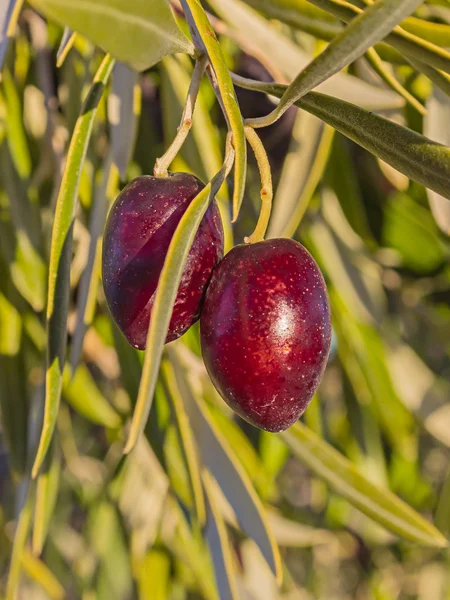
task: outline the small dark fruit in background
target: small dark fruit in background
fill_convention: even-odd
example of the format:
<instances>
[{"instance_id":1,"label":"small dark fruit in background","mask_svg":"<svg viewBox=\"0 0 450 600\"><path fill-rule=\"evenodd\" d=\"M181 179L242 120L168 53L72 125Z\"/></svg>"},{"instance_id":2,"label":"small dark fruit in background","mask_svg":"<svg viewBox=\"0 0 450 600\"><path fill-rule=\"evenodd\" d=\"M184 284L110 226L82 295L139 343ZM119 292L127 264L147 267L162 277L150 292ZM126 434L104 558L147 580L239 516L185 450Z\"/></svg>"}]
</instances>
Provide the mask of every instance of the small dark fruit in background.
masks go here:
<instances>
[{"instance_id":1,"label":"small dark fruit in background","mask_svg":"<svg viewBox=\"0 0 450 600\"><path fill-rule=\"evenodd\" d=\"M204 184L194 176L186 173L175 173L165 177L142 176L135 179L122 190L111 209L106 226L103 243L102 271L104 289L109 308L115 321L131 345L141 350L145 348L152 307L159 278L172 237L181 218L196 195L204 188ZM188 257L178 291L166 340L170 342L178 338L198 319L206 287L214 267L223 256L223 230L217 203L213 201L203 218Z\"/></svg>"},{"instance_id":2,"label":"small dark fruit in background","mask_svg":"<svg viewBox=\"0 0 450 600\"><path fill-rule=\"evenodd\" d=\"M301 416L316 391L326 364L331 340L331 317L325 282L317 265L309 253L301 244L289 239L274 239L253 244L236 246L225 257L215 270L207 291L200 321L202 353L209 374L216 388L224 399L239 415L252 424L266 430L275 432L287 429Z\"/></svg>"}]
</instances>

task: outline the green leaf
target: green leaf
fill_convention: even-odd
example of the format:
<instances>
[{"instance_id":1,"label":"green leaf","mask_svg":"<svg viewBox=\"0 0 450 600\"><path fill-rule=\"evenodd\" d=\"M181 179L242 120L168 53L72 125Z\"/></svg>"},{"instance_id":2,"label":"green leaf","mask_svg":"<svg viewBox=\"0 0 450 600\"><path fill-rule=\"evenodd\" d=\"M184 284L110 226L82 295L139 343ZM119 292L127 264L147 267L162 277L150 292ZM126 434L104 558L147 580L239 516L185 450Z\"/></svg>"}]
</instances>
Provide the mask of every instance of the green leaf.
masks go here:
<instances>
[{"instance_id":1,"label":"green leaf","mask_svg":"<svg viewBox=\"0 0 450 600\"><path fill-rule=\"evenodd\" d=\"M56 59L56 63L57 67L61 67L63 64L75 41L76 36L76 32L72 32L69 27L65 27L63 33L57 52Z\"/></svg>"},{"instance_id":2,"label":"green leaf","mask_svg":"<svg viewBox=\"0 0 450 600\"><path fill-rule=\"evenodd\" d=\"M46 564L34 556L26 546L25 546L22 559L24 571L28 576L41 586L42 589L47 593L50 600L64 600L66 593L62 585Z\"/></svg>"},{"instance_id":3,"label":"green leaf","mask_svg":"<svg viewBox=\"0 0 450 600\"><path fill-rule=\"evenodd\" d=\"M333 140L334 130L315 117L299 110L293 129L289 150L284 162L280 179L276 193L267 238L292 237L297 229L312 196L324 172Z\"/></svg>"},{"instance_id":4,"label":"green leaf","mask_svg":"<svg viewBox=\"0 0 450 600\"><path fill-rule=\"evenodd\" d=\"M101 275L101 238L105 223L108 207L108 201L107 192L110 181L118 173L112 171L112 155L110 151L103 163L103 167L99 183L95 188L89 224L89 248L87 260L80 279L77 296L76 327L71 341L70 358L70 364L73 372L77 367L82 350L85 333L94 318L98 289Z\"/></svg>"},{"instance_id":5,"label":"green leaf","mask_svg":"<svg viewBox=\"0 0 450 600\"><path fill-rule=\"evenodd\" d=\"M305 464L317 475L326 481L332 488L365 514L391 531L411 541L428 546L443 548L448 546L448 542L438 530L405 503L388 490L376 486L370 482L356 469L354 465L328 444L299 421L293 427L282 435L289 445L296 458Z\"/></svg>"},{"instance_id":6,"label":"green leaf","mask_svg":"<svg viewBox=\"0 0 450 600\"><path fill-rule=\"evenodd\" d=\"M140 563L138 568L137 579L139 591L139 598L152 598L152 600L165 600L169 597L170 575L171 560L169 555L164 551L155 549L148 552L144 558Z\"/></svg>"},{"instance_id":7,"label":"green leaf","mask_svg":"<svg viewBox=\"0 0 450 600\"><path fill-rule=\"evenodd\" d=\"M407 91L395 77L393 73L385 66L375 48L369 48L365 54L365 57L371 67L387 85L405 99L405 101L418 111L422 115L426 114L426 109L412 94Z\"/></svg>"},{"instance_id":8,"label":"green leaf","mask_svg":"<svg viewBox=\"0 0 450 600\"><path fill-rule=\"evenodd\" d=\"M26 179L30 176L32 165L28 142L24 127L22 107L20 98L14 82L9 70L5 69L3 73L3 90L8 118L5 120L6 128L6 138L14 164L18 173L22 179Z\"/></svg>"},{"instance_id":9,"label":"green leaf","mask_svg":"<svg viewBox=\"0 0 450 600\"><path fill-rule=\"evenodd\" d=\"M278 548L266 520L263 506L242 466L230 446L213 421L205 404L192 389L178 358L178 353L171 347L169 352L192 429L196 439L203 462L214 476L233 509L243 531L254 540L272 571L280 582L281 579L281 563Z\"/></svg>"},{"instance_id":10,"label":"green leaf","mask_svg":"<svg viewBox=\"0 0 450 600\"><path fill-rule=\"evenodd\" d=\"M223 161L219 132L212 120L210 113L211 109L205 97L205 88L200 87L200 92L196 101L195 114L191 129L192 136L188 137L183 145L177 158L182 157L186 162L190 170L205 181L209 181L220 168ZM161 98L163 110L163 121L165 137L167 144L175 137L189 84L192 73L192 67L187 57L181 55L176 57L168 56L162 62L161 85ZM227 186L222 186L216 198L221 214L225 238L225 250L233 248L233 235L230 222L229 199Z\"/></svg>"},{"instance_id":11,"label":"green leaf","mask_svg":"<svg viewBox=\"0 0 450 600\"><path fill-rule=\"evenodd\" d=\"M11 554L6 590L5 600L16 600L19 587L25 548L31 524L31 519L34 496L34 490L30 488L33 484L27 489L24 503L18 516L14 535L13 546Z\"/></svg>"},{"instance_id":12,"label":"green leaf","mask_svg":"<svg viewBox=\"0 0 450 600\"><path fill-rule=\"evenodd\" d=\"M44 421L38 450L32 472L33 478L36 476L43 461L53 435L60 400L62 384L62 374L65 356L67 334L66 329L69 304L70 280L70 269L72 250L73 228L81 170L85 159L97 108L114 63L113 59L107 54L99 68L74 129L58 197L53 228L50 260L47 308L47 330L48 334L47 351L46 396Z\"/></svg>"},{"instance_id":13,"label":"green leaf","mask_svg":"<svg viewBox=\"0 0 450 600\"><path fill-rule=\"evenodd\" d=\"M408 32L397 26L390 34L386 36L385 41L387 42L406 56L419 60L444 71L450 74L450 53L446 50ZM361 14L362 9L347 2L342 2L339 0L309 0L314 4L346 22L350 22L356 16Z\"/></svg>"},{"instance_id":14,"label":"green leaf","mask_svg":"<svg viewBox=\"0 0 450 600\"><path fill-rule=\"evenodd\" d=\"M410 14L420 4L422 0L378 0L367 8L357 17L338 35L331 42L296 78L288 87L283 94L278 105L270 115L249 121L254 125L261 124L270 124L276 120L292 105L310 91L364 54L369 48L382 39L404 18Z\"/></svg>"},{"instance_id":15,"label":"green leaf","mask_svg":"<svg viewBox=\"0 0 450 600\"><path fill-rule=\"evenodd\" d=\"M429 211L404 193L398 193L389 198L384 208L384 217L382 235L383 245L394 249L399 253L402 266L422 275L433 273L438 268L443 265L447 257L444 246L440 241L438 230ZM449 201L441 196L441 201L450 205Z\"/></svg>"},{"instance_id":16,"label":"green leaf","mask_svg":"<svg viewBox=\"0 0 450 600\"><path fill-rule=\"evenodd\" d=\"M162 353L179 284L187 257L202 219L209 205L225 178L234 156L234 151L226 160L222 169L216 176L192 201L180 221L170 243L159 279L152 311L146 346L146 350L142 375L139 392L127 442L123 452L128 453L133 449L140 434L144 428L150 411L153 395L157 380Z\"/></svg>"},{"instance_id":17,"label":"green leaf","mask_svg":"<svg viewBox=\"0 0 450 600\"><path fill-rule=\"evenodd\" d=\"M93 378L88 369L85 365L80 365L72 377L72 372L70 367L66 366L63 377L63 394L67 402L82 416L94 423L108 428L115 429L121 425L121 418L111 405L105 398L98 388Z\"/></svg>"},{"instance_id":18,"label":"green leaf","mask_svg":"<svg viewBox=\"0 0 450 600\"><path fill-rule=\"evenodd\" d=\"M212 68L210 72L213 84L216 88L223 112L233 136L233 144L236 154L234 172L233 208L233 222L237 219L242 202L245 188L247 163L247 148L242 117L228 68L221 48L214 31L210 24L203 8L198 0L181 0L187 19L191 26L192 35L197 40L197 44L203 48L209 59Z\"/></svg>"},{"instance_id":19,"label":"green leaf","mask_svg":"<svg viewBox=\"0 0 450 600\"><path fill-rule=\"evenodd\" d=\"M300 69L306 68L312 57L304 51L289 38L255 11L238 0L210 0L210 3L218 14L236 31L243 43L248 40L250 54L252 47L256 47L260 53L284 75L290 80L297 76ZM374 86L351 75L344 73L338 73L321 84L318 89L323 92L342 99L353 102L370 110L385 110L404 106L404 101L389 90ZM248 31L252 32L249 38Z\"/></svg>"},{"instance_id":20,"label":"green leaf","mask_svg":"<svg viewBox=\"0 0 450 600\"><path fill-rule=\"evenodd\" d=\"M168 361L162 367L165 383L167 387L173 412L175 417L176 424L187 468L189 479L189 485L195 511L199 525L203 526L206 518L205 513L205 506L200 475L200 467L194 441L188 419L178 387L172 367Z\"/></svg>"},{"instance_id":21,"label":"green leaf","mask_svg":"<svg viewBox=\"0 0 450 600\"><path fill-rule=\"evenodd\" d=\"M428 113L424 121L424 132L433 139L450 146L450 128L442 125L450 122L450 98L440 90L435 88L432 95L427 102L427 107ZM428 195L431 211L438 226L446 235L450 235L450 203L448 199L437 193L428 189Z\"/></svg>"},{"instance_id":22,"label":"green leaf","mask_svg":"<svg viewBox=\"0 0 450 600\"><path fill-rule=\"evenodd\" d=\"M61 458L59 450L53 443L53 447L49 452L46 458L46 467L39 475L37 479L32 542L33 553L37 556L41 554L45 543L56 504L59 489L61 473Z\"/></svg>"},{"instance_id":23,"label":"green leaf","mask_svg":"<svg viewBox=\"0 0 450 600\"><path fill-rule=\"evenodd\" d=\"M216 501L214 488L217 484L206 468L203 472L203 481L207 506L207 514L208 516L205 528L205 537L208 543L211 553L213 561L216 580L220 598L231 600L238 600L239 597L233 560L231 552L231 548L224 520Z\"/></svg>"},{"instance_id":24,"label":"green leaf","mask_svg":"<svg viewBox=\"0 0 450 600\"><path fill-rule=\"evenodd\" d=\"M125 3L121 0L32 0L32 4L48 17L84 36L117 59L128 64L138 71L147 69L155 64L168 54L179 52L193 53L193 46L176 25L168 0L153 0L149 3L138 0L129 0Z\"/></svg>"},{"instance_id":25,"label":"green leaf","mask_svg":"<svg viewBox=\"0 0 450 600\"><path fill-rule=\"evenodd\" d=\"M433 141L424 136L375 114L366 111L354 105L320 93L310 92L297 102L296 105L323 120L344 135L409 177L442 195L450 200L450 148ZM266 84L256 83L234 76L235 83L244 87L281 97L286 86L278 84Z\"/></svg>"}]
</instances>

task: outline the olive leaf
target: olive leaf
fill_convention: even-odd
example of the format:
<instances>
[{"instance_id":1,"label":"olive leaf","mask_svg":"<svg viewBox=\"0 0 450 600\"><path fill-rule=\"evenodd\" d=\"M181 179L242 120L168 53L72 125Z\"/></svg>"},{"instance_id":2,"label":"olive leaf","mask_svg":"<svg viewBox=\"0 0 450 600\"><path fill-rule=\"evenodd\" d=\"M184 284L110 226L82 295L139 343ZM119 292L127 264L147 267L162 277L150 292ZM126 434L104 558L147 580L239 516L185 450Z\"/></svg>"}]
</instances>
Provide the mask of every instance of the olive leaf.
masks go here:
<instances>
[{"instance_id":1,"label":"olive leaf","mask_svg":"<svg viewBox=\"0 0 450 600\"><path fill-rule=\"evenodd\" d=\"M307 93L336 73L364 54L364 52L387 35L402 19L408 15L420 4L422 0L378 0L367 8L358 17L354 18L346 28L330 42L323 52L318 55L296 78L288 87L283 94L278 105L270 115L248 121L254 126L260 126L272 123L280 117L286 110Z\"/></svg>"},{"instance_id":2,"label":"olive leaf","mask_svg":"<svg viewBox=\"0 0 450 600\"><path fill-rule=\"evenodd\" d=\"M319 118L356 143L409 177L450 200L450 148L434 141L416 132L378 115L369 112L350 103L316 92L309 92L296 105ZM246 88L270 94L280 98L287 86L255 82L233 75L236 84Z\"/></svg>"},{"instance_id":3,"label":"olive leaf","mask_svg":"<svg viewBox=\"0 0 450 600\"><path fill-rule=\"evenodd\" d=\"M129 0L125 3L121 0L32 0L32 4L46 16L84 36L119 60L128 64L138 71L145 70L160 61L167 54L179 52L193 53L192 45L177 25L167 0L153 0L149 3L138 0Z\"/></svg>"},{"instance_id":4,"label":"olive leaf","mask_svg":"<svg viewBox=\"0 0 450 600\"><path fill-rule=\"evenodd\" d=\"M245 45L250 54L254 48L266 59L268 64L274 67L289 80L295 78L300 70L306 68L312 58L303 49L254 10L239 0L210 0L210 3L218 14L224 19L239 36L238 41ZM347 73L337 73L318 86L318 90L344 100L351 101L369 110L390 110L404 106L404 102L402 98L388 90L375 86ZM252 32L251 36L246 35L248 31Z\"/></svg>"},{"instance_id":5,"label":"olive leaf","mask_svg":"<svg viewBox=\"0 0 450 600\"><path fill-rule=\"evenodd\" d=\"M247 162L247 150L242 117L237 100L227 64L218 40L210 24L203 8L197 0L181 0L189 24L196 43L207 55L211 66L210 75L230 130L233 135L233 145L236 153L234 171L233 210L233 222L237 219L243 199L246 178Z\"/></svg>"},{"instance_id":6,"label":"olive leaf","mask_svg":"<svg viewBox=\"0 0 450 600\"><path fill-rule=\"evenodd\" d=\"M282 434L295 456L304 463L315 473L326 481L332 488L367 515L381 524L388 529L410 540L434 547L445 547L449 544L444 537L435 527L387 489L379 488L373 484L362 475L353 464L308 428L299 421L292 428Z\"/></svg>"},{"instance_id":7,"label":"olive leaf","mask_svg":"<svg viewBox=\"0 0 450 600\"><path fill-rule=\"evenodd\" d=\"M33 478L37 475L51 441L56 422L62 387L63 368L65 357L70 284L70 268L72 253L73 226L82 165L84 163L98 105L113 66L114 61L108 54L101 63L74 129L59 193L53 227L49 272L49 278L47 308L47 361L45 415L40 441L32 472Z\"/></svg>"}]
</instances>

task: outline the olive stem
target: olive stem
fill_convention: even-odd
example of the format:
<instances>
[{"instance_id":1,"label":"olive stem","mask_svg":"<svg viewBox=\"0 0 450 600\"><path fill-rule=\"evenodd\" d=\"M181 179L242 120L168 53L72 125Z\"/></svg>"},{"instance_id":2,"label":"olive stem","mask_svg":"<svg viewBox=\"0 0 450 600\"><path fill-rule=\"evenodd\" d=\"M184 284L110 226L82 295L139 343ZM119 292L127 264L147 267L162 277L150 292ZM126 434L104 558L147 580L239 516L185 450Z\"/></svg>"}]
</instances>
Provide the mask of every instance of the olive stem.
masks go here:
<instances>
[{"instance_id":1,"label":"olive stem","mask_svg":"<svg viewBox=\"0 0 450 600\"><path fill-rule=\"evenodd\" d=\"M269 221L272 207L273 191L272 178L270 165L266 151L259 137L253 128L245 125L244 130L246 138L250 145L254 153L260 174L261 180L261 190L260 194L261 200L261 208L260 213L256 227L253 233L248 237L244 238L245 243L251 243L263 241Z\"/></svg>"},{"instance_id":2,"label":"olive stem","mask_svg":"<svg viewBox=\"0 0 450 600\"><path fill-rule=\"evenodd\" d=\"M154 176L159 177L168 177L168 169L180 150L186 139L192 126L192 120L196 102L207 62L206 54L197 58L194 68L186 100L177 134L169 147L162 157L158 158L155 163L154 172Z\"/></svg>"}]
</instances>

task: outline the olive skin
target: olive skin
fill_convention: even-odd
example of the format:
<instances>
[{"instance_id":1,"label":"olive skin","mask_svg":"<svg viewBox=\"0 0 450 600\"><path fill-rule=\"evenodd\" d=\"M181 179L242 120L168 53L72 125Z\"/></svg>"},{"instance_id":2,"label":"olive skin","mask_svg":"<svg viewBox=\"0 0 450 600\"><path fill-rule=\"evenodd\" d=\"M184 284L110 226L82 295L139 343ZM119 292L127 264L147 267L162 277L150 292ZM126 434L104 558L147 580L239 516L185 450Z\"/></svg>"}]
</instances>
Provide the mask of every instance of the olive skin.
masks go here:
<instances>
[{"instance_id":1,"label":"olive skin","mask_svg":"<svg viewBox=\"0 0 450 600\"><path fill-rule=\"evenodd\" d=\"M315 261L302 245L290 239L274 239L247 245L240 245L233 248L215 269L207 291L200 321L202 354L208 372L214 385L227 404L249 423L268 431L277 432L287 429L301 416L311 400L320 382L328 357L331 339L331 317L327 291L323 277Z\"/></svg>"},{"instance_id":2,"label":"olive skin","mask_svg":"<svg viewBox=\"0 0 450 600\"><path fill-rule=\"evenodd\" d=\"M175 173L165 177L142 176L135 179L124 188L115 201L108 216L103 243L102 269L103 283L106 299L113 318L131 345L141 350L145 348L152 307L159 278L172 237L181 218L196 195L204 188L204 184L194 176L186 173ZM205 291L214 267L223 256L223 228L217 204L214 200L205 213L188 256L179 287L165 343L175 340L181 336L199 317Z\"/></svg>"}]
</instances>

